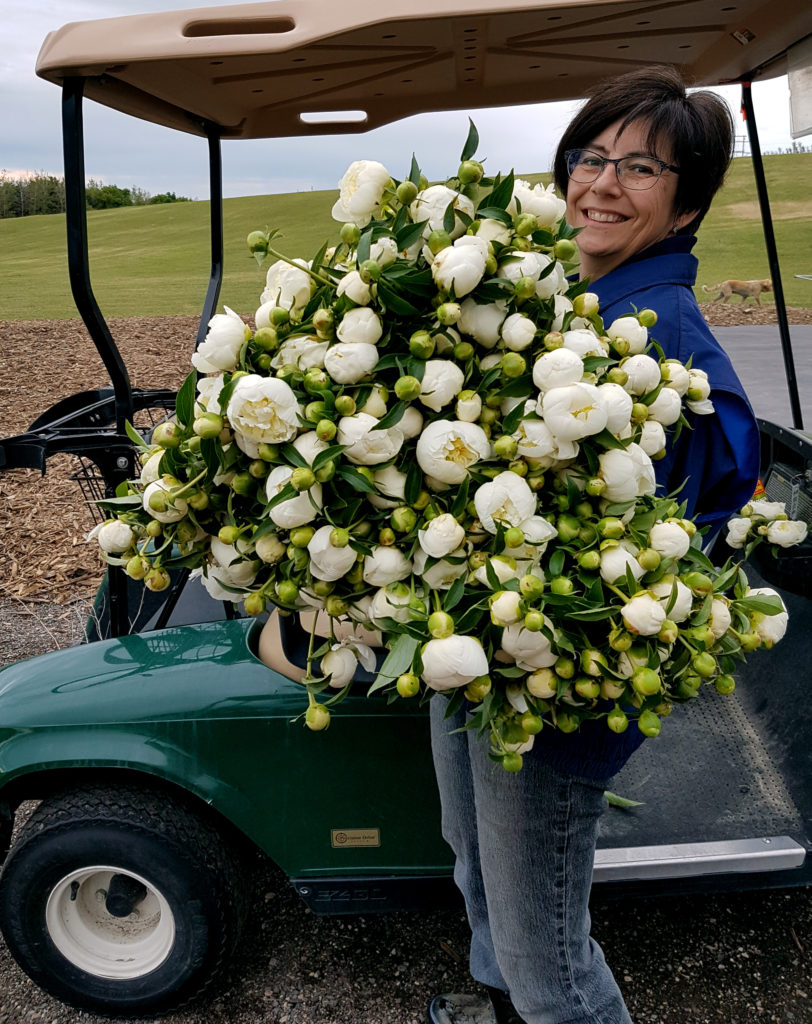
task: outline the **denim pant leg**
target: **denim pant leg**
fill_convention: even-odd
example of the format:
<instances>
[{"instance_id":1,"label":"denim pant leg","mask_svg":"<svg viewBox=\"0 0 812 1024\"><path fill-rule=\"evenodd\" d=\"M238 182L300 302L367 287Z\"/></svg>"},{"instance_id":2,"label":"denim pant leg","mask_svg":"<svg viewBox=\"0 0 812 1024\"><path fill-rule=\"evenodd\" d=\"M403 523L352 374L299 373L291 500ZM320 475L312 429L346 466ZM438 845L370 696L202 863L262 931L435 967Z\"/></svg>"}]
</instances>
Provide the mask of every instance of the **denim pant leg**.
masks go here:
<instances>
[{"instance_id":1,"label":"denim pant leg","mask_svg":"<svg viewBox=\"0 0 812 1024\"><path fill-rule=\"evenodd\" d=\"M471 958L472 975L489 986L500 974L516 1008L528 1024L631 1024L628 1012L599 946L589 936L590 922L588 905L598 821L604 805L602 785L560 773L529 755L520 774L507 773L488 758L488 740L471 732L443 738L448 729L461 726L464 716L442 721L444 700L433 700L433 748L439 755L438 777L444 808L444 833L457 854L458 842L466 860L458 878L477 937ZM467 740L467 754L461 754L458 739ZM487 961L490 949L495 961Z\"/></svg>"},{"instance_id":2,"label":"denim pant leg","mask_svg":"<svg viewBox=\"0 0 812 1024\"><path fill-rule=\"evenodd\" d=\"M473 782L468 752L468 733L451 731L464 725L463 713L448 719L443 718L447 703L447 698L437 695L430 702L432 751L441 800L441 827L443 836L455 853L454 879L464 897L467 915L472 934L469 960L471 975L480 983L506 991L508 987L499 969L491 938L488 912L481 872L474 801Z\"/></svg>"}]
</instances>

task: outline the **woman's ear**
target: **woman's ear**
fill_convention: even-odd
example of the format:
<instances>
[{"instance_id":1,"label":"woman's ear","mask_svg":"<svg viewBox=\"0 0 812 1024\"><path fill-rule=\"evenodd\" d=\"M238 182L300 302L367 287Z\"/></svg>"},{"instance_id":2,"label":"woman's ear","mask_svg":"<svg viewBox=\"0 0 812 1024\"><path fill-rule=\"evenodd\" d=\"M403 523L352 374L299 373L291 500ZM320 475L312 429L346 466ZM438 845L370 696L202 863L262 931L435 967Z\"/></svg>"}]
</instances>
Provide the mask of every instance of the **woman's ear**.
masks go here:
<instances>
[{"instance_id":1,"label":"woman's ear","mask_svg":"<svg viewBox=\"0 0 812 1024\"><path fill-rule=\"evenodd\" d=\"M693 210L675 216L672 228L672 234L676 234L688 224L692 222L699 212L698 210Z\"/></svg>"}]
</instances>

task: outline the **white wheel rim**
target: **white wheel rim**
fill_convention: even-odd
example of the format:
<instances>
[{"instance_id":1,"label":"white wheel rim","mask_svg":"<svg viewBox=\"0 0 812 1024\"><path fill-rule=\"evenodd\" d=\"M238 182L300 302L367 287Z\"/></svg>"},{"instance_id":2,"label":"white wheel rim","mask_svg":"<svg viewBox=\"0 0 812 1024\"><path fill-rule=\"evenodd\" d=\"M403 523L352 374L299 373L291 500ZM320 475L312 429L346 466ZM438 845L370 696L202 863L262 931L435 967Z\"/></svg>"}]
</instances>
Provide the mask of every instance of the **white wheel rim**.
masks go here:
<instances>
[{"instance_id":1,"label":"white wheel rim","mask_svg":"<svg viewBox=\"0 0 812 1024\"><path fill-rule=\"evenodd\" d=\"M166 960L174 944L175 932L174 916L165 898L148 880L131 871L107 865L87 866L72 872L59 881L50 893L45 910L46 926L50 937L59 952L71 963L86 973L102 978L115 979L132 979L141 977L154 970ZM118 918L106 911L105 900L111 879L114 874L124 874L145 886L147 895L127 918Z\"/></svg>"}]
</instances>

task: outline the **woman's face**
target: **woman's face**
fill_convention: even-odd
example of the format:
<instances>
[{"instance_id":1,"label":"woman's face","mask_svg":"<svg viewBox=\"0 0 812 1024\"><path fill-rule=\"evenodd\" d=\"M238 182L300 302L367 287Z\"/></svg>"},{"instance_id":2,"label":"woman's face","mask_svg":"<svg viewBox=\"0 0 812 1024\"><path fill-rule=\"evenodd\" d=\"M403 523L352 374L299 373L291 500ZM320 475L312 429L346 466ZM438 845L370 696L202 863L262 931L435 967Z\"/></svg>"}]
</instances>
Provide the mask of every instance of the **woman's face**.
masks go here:
<instances>
[{"instance_id":1,"label":"woman's face","mask_svg":"<svg viewBox=\"0 0 812 1024\"><path fill-rule=\"evenodd\" d=\"M606 274L625 260L669 235L693 219L693 212L677 217L675 213L676 175L666 169L651 189L633 190L622 187L618 180L614 165L606 164L596 181L585 184L569 179L567 197L567 220L572 226L583 229L576 238L581 254L581 277L589 276L594 280ZM654 152L645 144L649 126L643 122L633 122L616 138L620 124L618 120L583 147L609 158L646 155L671 163L671 152Z\"/></svg>"}]
</instances>

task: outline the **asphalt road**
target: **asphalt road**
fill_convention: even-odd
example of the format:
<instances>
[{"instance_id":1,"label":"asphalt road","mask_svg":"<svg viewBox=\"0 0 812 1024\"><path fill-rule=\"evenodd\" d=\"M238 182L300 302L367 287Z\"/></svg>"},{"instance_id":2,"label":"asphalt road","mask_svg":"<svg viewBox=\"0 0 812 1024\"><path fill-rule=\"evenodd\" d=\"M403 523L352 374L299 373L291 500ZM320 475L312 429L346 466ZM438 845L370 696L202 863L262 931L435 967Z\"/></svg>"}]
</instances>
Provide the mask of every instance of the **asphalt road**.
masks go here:
<instances>
[{"instance_id":1,"label":"asphalt road","mask_svg":"<svg viewBox=\"0 0 812 1024\"><path fill-rule=\"evenodd\" d=\"M760 326L714 327L712 331L729 356L743 384L757 416L785 426L793 426L785 364L778 326ZM807 431L812 430L812 325L793 325L789 328L795 376L797 380L803 423Z\"/></svg>"}]
</instances>

